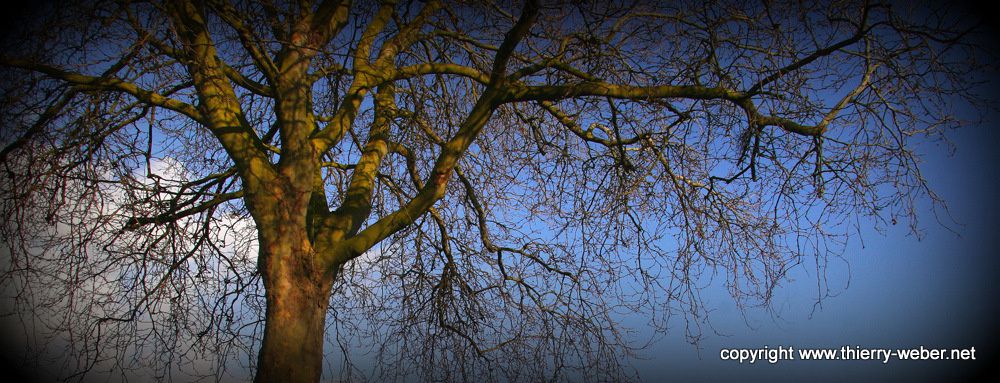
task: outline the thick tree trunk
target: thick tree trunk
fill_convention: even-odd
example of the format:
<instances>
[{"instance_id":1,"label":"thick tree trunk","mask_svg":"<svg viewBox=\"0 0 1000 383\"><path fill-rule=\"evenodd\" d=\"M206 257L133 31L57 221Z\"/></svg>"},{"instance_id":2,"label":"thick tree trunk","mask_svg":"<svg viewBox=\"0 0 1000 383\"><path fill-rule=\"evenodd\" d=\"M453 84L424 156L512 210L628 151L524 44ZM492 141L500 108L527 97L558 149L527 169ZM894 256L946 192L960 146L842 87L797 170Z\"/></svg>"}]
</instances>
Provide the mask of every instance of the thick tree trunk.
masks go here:
<instances>
[{"instance_id":1,"label":"thick tree trunk","mask_svg":"<svg viewBox=\"0 0 1000 383\"><path fill-rule=\"evenodd\" d=\"M264 335L258 359L257 373L254 382L267 382L313 383L319 381L322 373L323 345L326 313L333 275L316 263L314 254L304 233L292 233L280 229L280 235L270 240L261 237L261 271L266 290L266 311Z\"/></svg>"}]
</instances>

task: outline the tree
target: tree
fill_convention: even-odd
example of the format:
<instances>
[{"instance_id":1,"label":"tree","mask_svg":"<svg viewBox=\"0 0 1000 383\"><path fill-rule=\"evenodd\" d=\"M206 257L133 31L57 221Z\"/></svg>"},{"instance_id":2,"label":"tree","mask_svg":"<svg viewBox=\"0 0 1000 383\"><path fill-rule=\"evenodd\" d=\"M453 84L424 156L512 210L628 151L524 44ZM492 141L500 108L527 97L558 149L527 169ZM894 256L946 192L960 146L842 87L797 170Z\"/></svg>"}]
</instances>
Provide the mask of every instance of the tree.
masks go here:
<instances>
[{"instance_id":1,"label":"tree","mask_svg":"<svg viewBox=\"0 0 1000 383\"><path fill-rule=\"evenodd\" d=\"M789 268L815 257L818 268L850 231L844 223L862 219L877 226L916 221L916 203L941 203L920 174L914 144L945 138L946 130L966 124L952 113L958 104L982 102L972 90L983 63L968 17L941 9L874 2L544 3L409 1L236 2L205 1L82 1L39 8L3 45L3 214L5 311L38 323L29 336L63 341L74 379L105 369L155 368L161 380L184 374L224 375L237 361L254 361L255 382L315 382L322 377L325 341L341 356L345 378L357 373L348 355L355 348L375 354L379 379L460 380L625 379L627 354L635 348L619 323L632 312L659 326L678 313L695 340L707 315L697 292L708 279L720 278L740 305L765 305Z\"/></svg>"}]
</instances>

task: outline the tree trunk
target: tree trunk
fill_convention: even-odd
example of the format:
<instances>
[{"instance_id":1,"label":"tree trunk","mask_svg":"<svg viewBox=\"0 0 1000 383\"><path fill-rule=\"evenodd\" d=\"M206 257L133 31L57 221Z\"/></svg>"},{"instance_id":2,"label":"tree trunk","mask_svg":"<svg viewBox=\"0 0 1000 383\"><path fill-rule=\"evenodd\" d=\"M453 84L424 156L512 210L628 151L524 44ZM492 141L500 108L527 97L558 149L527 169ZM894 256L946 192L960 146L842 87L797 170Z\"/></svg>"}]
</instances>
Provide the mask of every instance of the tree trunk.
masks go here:
<instances>
[{"instance_id":1,"label":"tree trunk","mask_svg":"<svg viewBox=\"0 0 1000 383\"><path fill-rule=\"evenodd\" d=\"M265 328L254 382L306 382L313 383L321 380L325 321L333 275L318 264L303 230L285 230L280 230L277 236L268 240L266 235L261 235L260 267L266 291L266 305Z\"/></svg>"}]
</instances>

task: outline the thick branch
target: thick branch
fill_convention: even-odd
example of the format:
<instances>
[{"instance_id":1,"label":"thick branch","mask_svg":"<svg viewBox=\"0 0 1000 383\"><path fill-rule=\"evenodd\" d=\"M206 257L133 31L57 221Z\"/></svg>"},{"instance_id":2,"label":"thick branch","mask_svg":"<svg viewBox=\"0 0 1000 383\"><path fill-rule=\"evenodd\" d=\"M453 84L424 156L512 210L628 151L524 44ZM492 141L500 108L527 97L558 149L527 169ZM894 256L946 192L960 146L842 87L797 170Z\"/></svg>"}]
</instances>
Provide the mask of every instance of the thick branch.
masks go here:
<instances>
[{"instance_id":1,"label":"thick branch","mask_svg":"<svg viewBox=\"0 0 1000 383\"><path fill-rule=\"evenodd\" d=\"M416 64L403 67L396 70L395 75L391 80L399 80L428 75L435 75L439 74L456 75L472 79L484 85L489 84L489 76L485 73L474 68L452 63L424 63L420 64Z\"/></svg>"},{"instance_id":2,"label":"thick branch","mask_svg":"<svg viewBox=\"0 0 1000 383\"><path fill-rule=\"evenodd\" d=\"M30 70L45 74L73 85L79 90L99 90L124 92L147 104L172 110L182 114L199 123L205 123L205 118L194 106L142 88L135 84L124 80L112 77L108 78L85 75L71 72L49 65L18 59L5 58L0 58L0 64L7 66Z\"/></svg>"},{"instance_id":3,"label":"thick branch","mask_svg":"<svg viewBox=\"0 0 1000 383\"><path fill-rule=\"evenodd\" d=\"M388 85L380 87L375 96L375 119L372 124L368 140L364 147L360 158L352 174L343 204L338 208L330 218L330 222L334 227L330 235L335 236L334 240L355 234L371 213L372 196L375 188L375 177L384 157L388 151L388 134L390 129L391 115L395 107L393 87Z\"/></svg>"},{"instance_id":4,"label":"thick branch","mask_svg":"<svg viewBox=\"0 0 1000 383\"><path fill-rule=\"evenodd\" d=\"M189 58L187 67L197 90L201 106L205 113L204 123L216 137L236 164L248 193L252 195L263 189L263 184L276 175L268 157L265 146L247 122L238 99L231 85L222 70L223 64L217 53L200 10L196 5L189 2L172 2L167 7L172 21L185 48L184 52Z\"/></svg>"},{"instance_id":5,"label":"thick branch","mask_svg":"<svg viewBox=\"0 0 1000 383\"><path fill-rule=\"evenodd\" d=\"M695 100L724 100L732 102L744 110L752 122L765 126L777 126L787 131L803 135L814 136L822 134L825 129L824 125L809 126L780 117L761 114L745 93L721 87L709 87L693 85L666 85L645 87L609 84L610 83L589 81L565 85L543 85L537 86L511 85L503 102L536 101L556 101L571 98L594 96L600 96L617 99L627 99L637 101L670 98L679 98Z\"/></svg>"},{"instance_id":6,"label":"thick branch","mask_svg":"<svg viewBox=\"0 0 1000 383\"><path fill-rule=\"evenodd\" d=\"M345 252L338 254L342 258L333 263L342 263L363 253L382 240L412 223L429 209L434 203L445 195L447 184L460 159L488 121L503 95L496 87L503 82L506 71L506 64L515 47L528 33L539 11L538 1L528 1L523 8L521 16L510 31L505 35L505 39L496 55L491 75L491 82L461 125L456 135L441 147L442 151L435 163L426 183L414 198L398 210L382 218L347 241Z\"/></svg>"}]
</instances>

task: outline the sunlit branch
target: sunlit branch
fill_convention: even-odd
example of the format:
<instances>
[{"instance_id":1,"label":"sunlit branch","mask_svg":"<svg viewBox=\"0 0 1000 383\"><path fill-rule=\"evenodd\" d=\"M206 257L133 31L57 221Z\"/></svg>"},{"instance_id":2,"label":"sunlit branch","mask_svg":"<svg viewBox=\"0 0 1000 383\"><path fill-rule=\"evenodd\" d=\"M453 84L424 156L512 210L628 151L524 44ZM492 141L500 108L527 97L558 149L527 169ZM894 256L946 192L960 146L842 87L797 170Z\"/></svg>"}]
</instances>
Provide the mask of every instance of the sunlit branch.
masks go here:
<instances>
[{"instance_id":1,"label":"sunlit branch","mask_svg":"<svg viewBox=\"0 0 1000 383\"><path fill-rule=\"evenodd\" d=\"M184 115L197 122L204 122L205 118L196 108L191 105L175 99L169 98L154 92L141 88L133 83L116 78L105 78L85 75L66 71L59 68L41 63L37 63L13 58L0 57L0 64L38 72L66 82L74 86L79 90L107 90L124 92L143 102L175 111Z\"/></svg>"}]
</instances>

